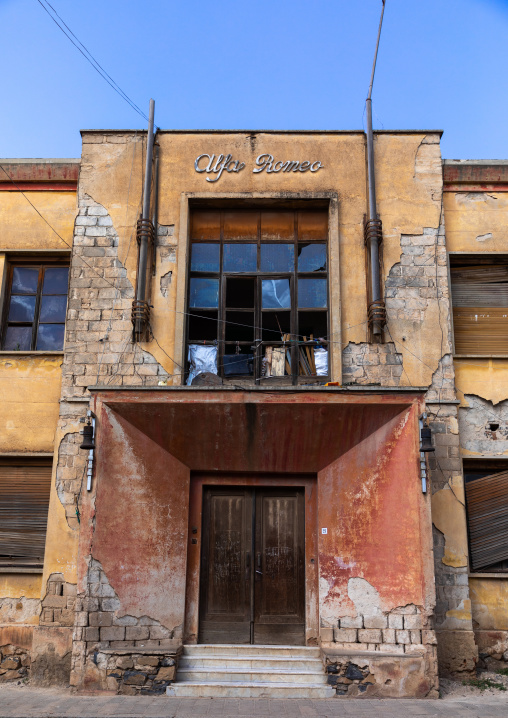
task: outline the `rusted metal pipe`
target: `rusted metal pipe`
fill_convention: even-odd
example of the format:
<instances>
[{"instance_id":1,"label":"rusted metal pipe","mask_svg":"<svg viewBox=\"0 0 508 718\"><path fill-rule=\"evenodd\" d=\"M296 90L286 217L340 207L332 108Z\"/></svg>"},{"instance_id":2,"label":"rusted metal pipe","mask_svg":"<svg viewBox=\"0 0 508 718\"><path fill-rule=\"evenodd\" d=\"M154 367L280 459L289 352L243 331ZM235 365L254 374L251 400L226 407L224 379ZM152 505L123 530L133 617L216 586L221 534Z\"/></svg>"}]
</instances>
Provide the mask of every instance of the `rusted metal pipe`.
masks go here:
<instances>
[{"instance_id":1,"label":"rusted metal pipe","mask_svg":"<svg viewBox=\"0 0 508 718\"><path fill-rule=\"evenodd\" d=\"M142 215L138 227L139 255L136 294L136 300L133 305L134 325L135 340L139 340L146 328L146 323L149 313L146 298L146 284L148 245L151 223L150 213L154 136L154 100L150 98L146 158L143 195Z\"/></svg>"},{"instance_id":2,"label":"rusted metal pipe","mask_svg":"<svg viewBox=\"0 0 508 718\"><path fill-rule=\"evenodd\" d=\"M377 215L375 176L375 163L373 139L372 112L372 92L383 18L386 0L382 0L382 7L375 52L368 94L366 101L367 137L367 153L368 193L369 199L368 214L369 218L365 228L365 239L368 245L370 256L371 301L369 305L369 321L373 334L381 338L383 326L386 322L384 302L381 295L380 264L380 243L382 239L382 232L381 221Z\"/></svg>"},{"instance_id":3,"label":"rusted metal pipe","mask_svg":"<svg viewBox=\"0 0 508 718\"><path fill-rule=\"evenodd\" d=\"M153 190L154 196L152 216L152 223L154 230L154 242L152 246L152 253L151 260L152 266L151 270L153 275L155 275L155 245L157 241L158 216L159 186L159 161L160 147L159 143L155 143L154 152L154 185Z\"/></svg>"}]
</instances>

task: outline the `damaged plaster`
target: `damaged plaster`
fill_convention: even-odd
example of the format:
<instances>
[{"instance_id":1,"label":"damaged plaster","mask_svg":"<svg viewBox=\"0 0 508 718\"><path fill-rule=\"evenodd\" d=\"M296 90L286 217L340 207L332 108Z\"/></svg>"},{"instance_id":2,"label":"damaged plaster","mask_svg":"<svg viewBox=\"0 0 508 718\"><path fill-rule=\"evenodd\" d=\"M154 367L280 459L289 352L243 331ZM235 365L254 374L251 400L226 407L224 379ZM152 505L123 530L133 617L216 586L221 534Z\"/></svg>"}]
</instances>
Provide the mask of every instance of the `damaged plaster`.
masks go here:
<instances>
[{"instance_id":1,"label":"damaged plaster","mask_svg":"<svg viewBox=\"0 0 508 718\"><path fill-rule=\"evenodd\" d=\"M462 448L469 454L487 456L500 456L508 454L508 399L495 404L479 396L471 394L464 394L464 405L459 408L460 439Z\"/></svg>"},{"instance_id":2,"label":"damaged plaster","mask_svg":"<svg viewBox=\"0 0 508 718\"><path fill-rule=\"evenodd\" d=\"M4 624L13 623L34 624L38 622L41 607L41 603L40 599L32 598L28 598L23 595L17 598L0 598L0 624Z\"/></svg>"},{"instance_id":3,"label":"damaged plaster","mask_svg":"<svg viewBox=\"0 0 508 718\"><path fill-rule=\"evenodd\" d=\"M442 532L445 538L445 550L442 563L455 567L467 567L468 550L465 517L465 501L463 480L461 474L452 477L447 485L433 494L432 499L432 520L437 529Z\"/></svg>"}]
</instances>

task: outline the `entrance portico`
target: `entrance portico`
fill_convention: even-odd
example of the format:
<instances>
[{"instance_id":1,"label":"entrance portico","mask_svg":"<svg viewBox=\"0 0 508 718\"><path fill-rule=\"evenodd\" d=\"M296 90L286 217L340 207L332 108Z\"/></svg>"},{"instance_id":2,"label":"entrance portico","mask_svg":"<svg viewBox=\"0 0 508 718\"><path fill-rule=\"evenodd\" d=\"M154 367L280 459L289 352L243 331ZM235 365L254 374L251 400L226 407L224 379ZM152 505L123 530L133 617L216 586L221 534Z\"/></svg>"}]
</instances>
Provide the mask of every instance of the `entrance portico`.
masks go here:
<instances>
[{"instance_id":1,"label":"entrance portico","mask_svg":"<svg viewBox=\"0 0 508 718\"><path fill-rule=\"evenodd\" d=\"M414 639L410 660L422 665L417 672L424 681L431 647L421 641L434 604L431 531L428 502L419 477L419 417L422 401L418 390L350 390L333 387L280 389L150 388L115 389L99 387L92 390L96 425L96 454L92 489L83 500L78 573L78 595L90 597L89 573L98 567L110 601L107 631L100 626L102 651L168 650L177 654L183 643L222 643L233 614L239 616L227 642L318 645L331 655L340 650L405 653L387 619L398 615L402 631L404 611L412 616ZM81 654L83 676L90 675L87 640L75 643L75 654ZM216 597L210 603L210 588Z\"/></svg>"}]
</instances>

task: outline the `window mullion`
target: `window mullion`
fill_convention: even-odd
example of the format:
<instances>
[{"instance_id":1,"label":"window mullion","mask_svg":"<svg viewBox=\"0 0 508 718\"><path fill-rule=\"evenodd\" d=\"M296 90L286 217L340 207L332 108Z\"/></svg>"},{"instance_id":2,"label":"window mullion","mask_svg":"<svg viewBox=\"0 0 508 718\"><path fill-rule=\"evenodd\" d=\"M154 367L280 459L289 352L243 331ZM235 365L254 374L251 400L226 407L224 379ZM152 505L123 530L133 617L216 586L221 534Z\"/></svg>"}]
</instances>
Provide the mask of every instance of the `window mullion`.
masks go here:
<instances>
[{"instance_id":1,"label":"window mullion","mask_svg":"<svg viewBox=\"0 0 508 718\"><path fill-rule=\"evenodd\" d=\"M36 350L40 311L42 290L43 285L44 271L44 267L41 265L39 269L39 276L34 315L34 319L32 327L32 337L31 346L32 350Z\"/></svg>"}]
</instances>

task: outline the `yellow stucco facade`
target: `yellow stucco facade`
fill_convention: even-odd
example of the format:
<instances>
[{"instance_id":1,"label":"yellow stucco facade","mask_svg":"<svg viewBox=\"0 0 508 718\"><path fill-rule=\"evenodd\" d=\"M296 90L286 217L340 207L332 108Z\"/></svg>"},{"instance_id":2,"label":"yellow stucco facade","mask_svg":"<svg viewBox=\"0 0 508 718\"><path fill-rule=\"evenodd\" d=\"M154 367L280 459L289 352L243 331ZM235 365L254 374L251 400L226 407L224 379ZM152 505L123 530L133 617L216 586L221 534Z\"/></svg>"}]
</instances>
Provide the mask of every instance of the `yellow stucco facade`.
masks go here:
<instances>
[{"instance_id":1,"label":"yellow stucco facade","mask_svg":"<svg viewBox=\"0 0 508 718\"><path fill-rule=\"evenodd\" d=\"M432 513L436 537L436 577L441 569L448 578L436 578L445 670L471 670L476 659L473 631L508 631L506 605L508 577L470 574L465 491L460 459L487 458L466 420L479 400L483 417L508 400L508 356L454 356L449 281L450 257L462 254L503 254L508 246L508 191L499 180L483 186L460 177L448 181L441 156L439 132L378 132L375 138L377 209L382 221L381 280L388 318L382 343L373 342L369 327L364 223L368 206L365 136L363 132L159 132L158 225L166 230L165 255L157 244L155 270L151 283L151 329L155 338L128 350L131 339L130 306L136 282L138 255L135 226L140 213L146 142L146 132L84 132L82 157L71 188L68 173L57 169L42 182L23 167L17 180L25 194L0 186L0 297L4 305L9 262L18 257L67 257L72 263L65 352L0 352L0 457L54 456L43 572L0 570L0 627L58 625L55 612L42 617L51 584L64 592L76 591L79 562L88 557L78 556L79 512L86 457L78 448L89 397L88 385L134 386L151 385L181 386L184 382L190 213L195 203L281 205L289 202L328 203L329 343L330 381L338 384L417 389L426 402L439 460L428 459ZM318 172L257 172L262 154L278 161L320 162ZM224 171L220 178L203 171L206 161L196 167L196 157L229 155L246 165L241 172ZM508 457L508 446L499 441L490 458ZM446 592L459 573L464 580ZM60 607L47 602L48 611L71 609ZM47 219L45 223L29 203Z\"/></svg>"},{"instance_id":2,"label":"yellow stucco facade","mask_svg":"<svg viewBox=\"0 0 508 718\"><path fill-rule=\"evenodd\" d=\"M506 254L508 246L508 189L500 162L472 163L463 170L458 163L445 163L443 203L446 229L446 241L450 263L464 255L478 256L479 260ZM497 355L481 356L470 355L454 357L455 383L460 409L461 455L463 459L483 461L508 457L508 447L504 441L481 441L486 437L472 433L471 425L479 427L480 433L501 415L508 398L508 356ZM504 574L470 573L469 581L473 624L478 632L508 631L507 608L508 575ZM467 550L467 538L464 527L452 520L445 520L440 528L445 534L447 545L458 545ZM482 638L489 633L478 633L480 651L493 652L499 659L505 650L506 636L492 634L491 638ZM499 467L492 471L500 471Z\"/></svg>"},{"instance_id":3,"label":"yellow stucco facade","mask_svg":"<svg viewBox=\"0 0 508 718\"><path fill-rule=\"evenodd\" d=\"M76 185L78 162L66 162L65 182L61 181L60 163L55 167L47 161L29 161L3 162L21 191L14 191L8 182L2 182L0 189L1 238L0 243L0 296L4 312L8 264L13 259L25 259L55 257L70 257L76 211ZM0 391L2 398L0 409L0 458L51 457L54 451L60 400L63 352L20 352L0 351ZM42 574L24 569L20 572L10 572L5 568L0 568L0 627L20 624L37 625L39 621L40 603L43 592ZM48 526L53 526L59 509L51 506L48 517ZM69 165L76 175L72 182L69 178ZM47 223L35 212L34 207L42 214ZM41 164L43 177L41 182Z\"/></svg>"}]
</instances>

